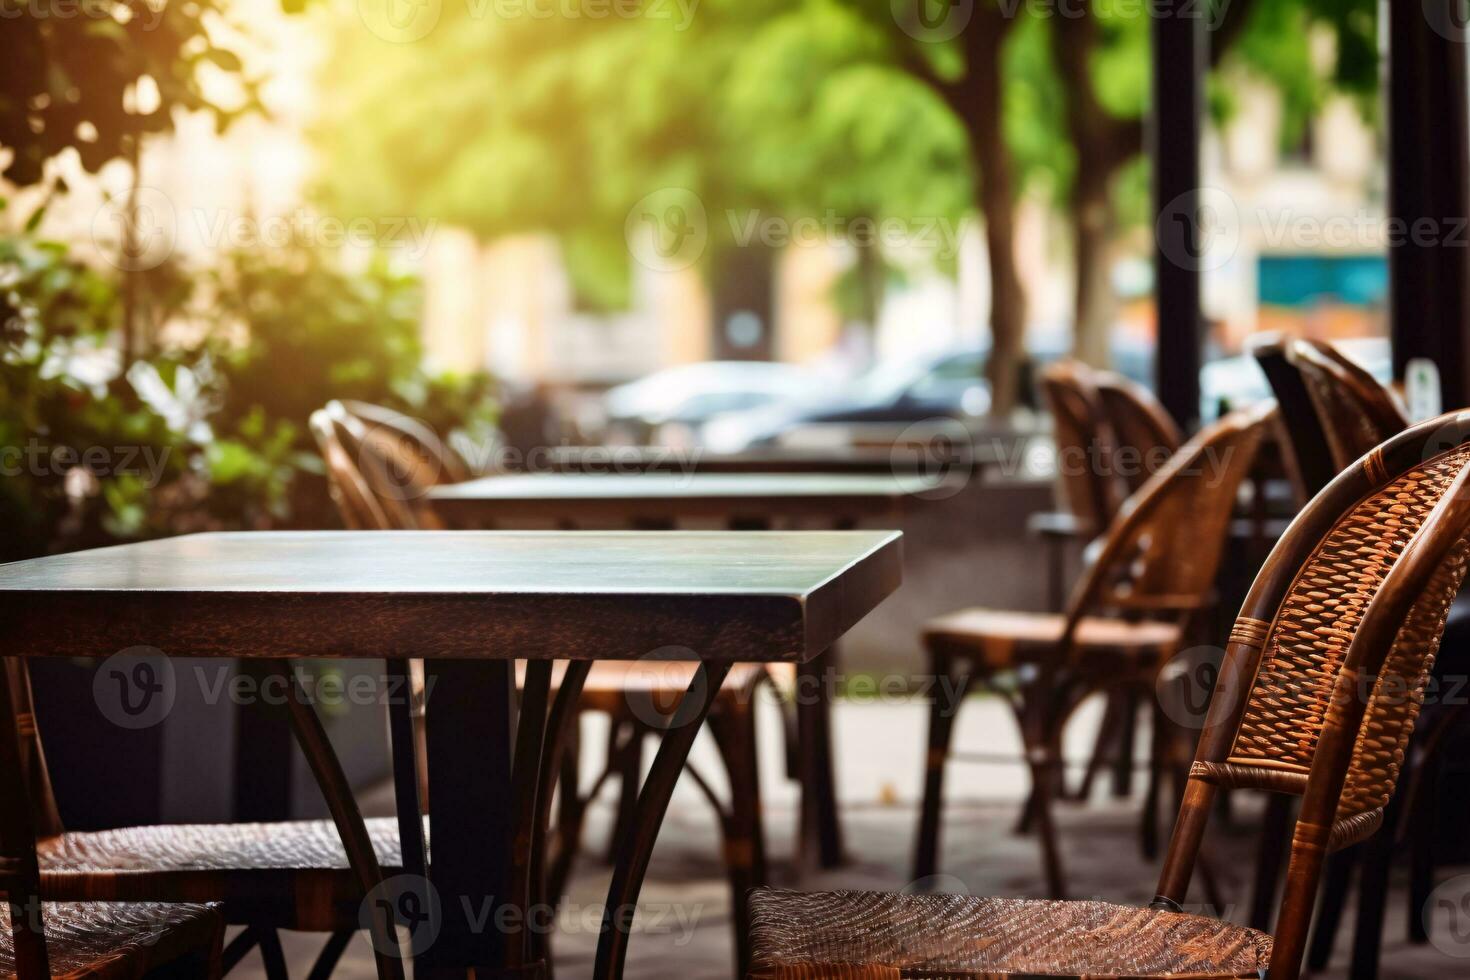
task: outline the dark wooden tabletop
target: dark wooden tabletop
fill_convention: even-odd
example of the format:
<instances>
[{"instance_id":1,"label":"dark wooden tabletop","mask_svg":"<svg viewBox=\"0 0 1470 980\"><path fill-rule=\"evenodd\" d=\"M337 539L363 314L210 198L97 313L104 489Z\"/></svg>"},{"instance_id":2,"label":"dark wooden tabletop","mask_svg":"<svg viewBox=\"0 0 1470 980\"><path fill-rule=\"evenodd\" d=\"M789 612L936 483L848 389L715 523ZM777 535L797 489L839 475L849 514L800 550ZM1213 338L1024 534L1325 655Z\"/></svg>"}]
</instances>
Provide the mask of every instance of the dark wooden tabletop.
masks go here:
<instances>
[{"instance_id":1,"label":"dark wooden tabletop","mask_svg":"<svg viewBox=\"0 0 1470 980\"><path fill-rule=\"evenodd\" d=\"M850 517L894 514L902 501L934 489L933 480L909 475L836 473L726 473L653 471L638 473L544 473L494 476L434 487L429 494L430 505L452 524L498 519L625 519L673 517L749 517L764 518L840 515Z\"/></svg>"},{"instance_id":2,"label":"dark wooden tabletop","mask_svg":"<svg viewBox=\"0 0 1470 980\"><path fill-rule=\"evenodd\" d=\"M134 646L148 645L172 656L287 656L633 659L658 654L669 659L792 661L815 657L897 587L901 572L900 533L874 531L744 532L349 532L207 533L0 564L0 613L6 625L5 654L103 656Z\"/></svg>"}]
</instances>

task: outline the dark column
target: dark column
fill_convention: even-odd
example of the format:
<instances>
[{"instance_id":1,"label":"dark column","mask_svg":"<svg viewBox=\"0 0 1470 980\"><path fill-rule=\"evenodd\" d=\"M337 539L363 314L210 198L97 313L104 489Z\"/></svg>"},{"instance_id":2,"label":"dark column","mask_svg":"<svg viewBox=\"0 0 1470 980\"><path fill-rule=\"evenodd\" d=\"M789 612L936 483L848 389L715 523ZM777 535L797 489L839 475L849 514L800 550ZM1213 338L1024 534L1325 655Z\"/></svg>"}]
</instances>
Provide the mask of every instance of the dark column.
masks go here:
<instances>
[{"instance_id":1,"label":"dark column","mask_svg":"<svg viewBox=\"0 0 1470 980\"><path fill-rule=\"evenodd\" d=\"M1153 53L1150 151L1152 155L1156 250L1155 258L1158 335L1156 372L1158 396L1182 427L1189 430L1198 418L1202 331L1200 303L1200 272L1204 255L1200 193L1200 144L1205 66L1205 42L1202 19L1187 12L1192 8L1165 0L1151 0Z\"/></svg>"},{"instance_id":2,"label":"dark column","mask_svg":"<svg viewBox=\"0 0 1470 980\"><path fill-rule=\"evenodd\" d=\"M1470 347L1465 340L1470 309L1470 231L1464 226L1470 215L1470 165L1467 161L1466 23L1463 3L1446 0L1441 4L1387 3L1390 57L1388 71L1388 181L1390 298L1394 372L1401 379L1408 359L1428 356L1440 369L1445 409L1463 407L1470 396Z\"/></svg>"}]
</instances>

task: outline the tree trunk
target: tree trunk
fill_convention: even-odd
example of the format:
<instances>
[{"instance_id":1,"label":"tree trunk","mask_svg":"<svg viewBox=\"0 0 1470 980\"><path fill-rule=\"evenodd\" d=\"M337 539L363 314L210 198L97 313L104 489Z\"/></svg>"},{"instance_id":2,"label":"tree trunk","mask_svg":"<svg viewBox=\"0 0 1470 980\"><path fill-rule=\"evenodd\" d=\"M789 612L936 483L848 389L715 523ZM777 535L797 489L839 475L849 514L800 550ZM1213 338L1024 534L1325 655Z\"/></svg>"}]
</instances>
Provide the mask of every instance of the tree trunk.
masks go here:
<instances>
[{"instance_id":1,"label":"tree trunk","mask_svg":"<svg viewBox=\"0 0 1470 980\"><path fill-rule=\"evenodd\" d=\"M978 185L978 202L984 217L991 285L990 319L992 346L987 368L991 391L991 414L999 418L1008 415L1017 404L1026 315L1026 297L1020 279L1015 251L1015 206L1017 191L1012 161L1004 132L1002 56L1004 42L1015 20L994 9L983 11L977 6L974 20L965 35L968 70L967 82L954 101L968 132Z\"/></svg>"},{"instance_id":2,"label":"tree trunk","mask_svg":"<svg viewBox=\"0 0 1470 980\"><path fill-rule=\"evenodd\" d=\"M1074 236L1074 356L1096 367L1110 367L1110 336L1116 305L1109 276L1114 222L1107 174L1101 174L1102 180L1096 178L1097 171L1079 171L1072 199L1072 216Z\"/></svg>"}]
</instances>

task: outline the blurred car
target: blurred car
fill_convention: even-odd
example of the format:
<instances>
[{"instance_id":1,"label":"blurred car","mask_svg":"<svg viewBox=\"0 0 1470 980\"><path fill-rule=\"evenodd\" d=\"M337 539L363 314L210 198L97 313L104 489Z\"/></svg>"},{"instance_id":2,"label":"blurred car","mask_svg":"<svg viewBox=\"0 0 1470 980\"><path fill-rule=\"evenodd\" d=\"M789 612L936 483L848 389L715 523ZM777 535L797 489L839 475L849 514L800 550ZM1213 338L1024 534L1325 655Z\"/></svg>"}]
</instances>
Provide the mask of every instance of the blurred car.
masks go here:
<instances>
[{"instance_id":1,"label":"blurred car","mask_svg":"<svg viewBox=\"0 0 1470 980\"><path fill-rule=\"evenodd\" d=\"M712 361L674 366L608 390L602 401L609 441L631 443L651 442L665 426L696 430L711 419L728 413L754 410L811 396L819 381L809 370L786 363L754 361Z\"/></svg>"}]
</instances>

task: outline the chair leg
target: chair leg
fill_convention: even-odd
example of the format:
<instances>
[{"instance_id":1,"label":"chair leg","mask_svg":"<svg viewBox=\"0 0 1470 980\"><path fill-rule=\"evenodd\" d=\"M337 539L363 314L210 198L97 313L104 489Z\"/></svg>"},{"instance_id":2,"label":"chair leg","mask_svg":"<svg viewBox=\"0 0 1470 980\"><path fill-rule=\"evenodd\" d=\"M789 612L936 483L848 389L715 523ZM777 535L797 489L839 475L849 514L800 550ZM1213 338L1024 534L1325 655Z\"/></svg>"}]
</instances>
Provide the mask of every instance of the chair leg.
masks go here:
<instances>
[{"instance_id":1,"label":"chair leg","mask_svg":"<svg viewBox=\"0 0 1470 980\"><path fill-rule=\"evenodd\" d=\"M1080 786L1072 798L1084 802L1090 798L1093 788L1098 777L1107 764L1109 751L1120 734L1118 726L1119 707L1119 695L1115 692L1110 692L1107 696L1104 714L1100 724L1093 750Z\"/></svg>"},{"instance_id":2,"label":"chair leg","mask_svg":"<svg viewBox=\"0 0 1470 980\"><path fill-rule=\"evenodd\" d=\"M971 680L967 666L931 656L931 675L936 680L930 691L930 715L927 749L924 763L925 782L912 876L915 882L938 874L944 769L950 750L955 719ZM953 680L948 691L942 690L937 681L941 676Z\"/></svg>"},{"instance_id":3,"label":"chair leg","mask_svg":"<svg viewBox=\"0 0 1470 980\"><path fill-rule=\"evenodd\" d=\"M1058 839L1053 817L1052 802L1059 756L1053 746L1039 746L1028 752L1033 758L1031 766L1036 824L1042 852L1043 868L1049 897L1054 900L1066 900L1066 886Z\"/></svg>"},{"instance_id":4,"label":"chair leg","mask_svg":"<svg viewBox=\"0 0 1470 980\"><path fill-rule=\"evenodd\" d=\"M1155 699L1151 722L1148 781L1140 831L1141 852L1147 860L1155 860L1159 852L1160 830L1160 803L1171 760L1171 745L1174 734L1170 726L1170 720Z\"/></svg>"},{"instance_id":5,"label":"chair leg","mask_svg":"<svg viewBox=\"0 0 1470 980\"><path fill-rule=\"evenodd\" d=\"M327 980L332 974L355 933L349 929L332 933L322 948L308 975L308 980Z\"/></svg>"},{"instance_id":6,"label":"chair leg","mask_svg":"<svg viewBox=\"0 0 1470 980\"><path fill-rule=\"evenodd\" d=\"M725 861L731 890L738 977L747 975L750 957L748 893L767 882L766 857L762 816L754 704L749 699L733 698L721 702L706 720L726 769L730 787L730 801L725 844Z\"/></svg>"},{"instance_id":7,"label":"chair leg","mask_svg":"<svg viewBox=\"0 0 1470 980\"><path fill-rule=\"evenodd\" d=\"M1271 913L1280 881L1291 830L1293 798L1284 794L1273 793L1268 796L1267 807L1262 820L1261 839L1252 894L1250 915L1247 925L1264 932L1271 929Z\"/></svg>"},{"instance_id":8,"label":"chair leg","mask_svg":"<svg viewBox=\"0 0 1470 980\"><path fill-rule=\"evenodd\" d=\"M1131 796L1133 787L1133 758L1137 732L1137 723L1141 701L1138 691L1130 687L1123 690L1119 707L1119 733L1112 774L1112 789L1115 799L1125 799Z\"/></svg>"},{"instance_id":9,"label":"chair leg","mask_svg":"<svg viewBox=\"0 0 1470 980\"><path fill-rule=\"evenodd\" d=\"M1336 941L1358 857L1358 848L1352 847L1332 855L1327 862L1307 958L1308 970L1319 971L1328 967Z\"/></svg>"}]
</instances>

